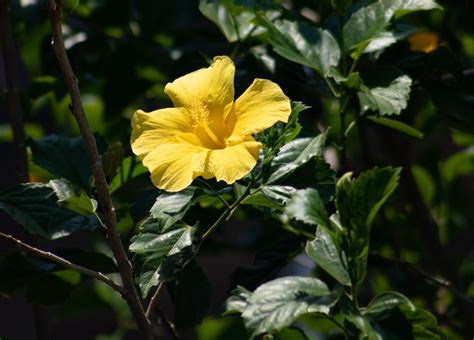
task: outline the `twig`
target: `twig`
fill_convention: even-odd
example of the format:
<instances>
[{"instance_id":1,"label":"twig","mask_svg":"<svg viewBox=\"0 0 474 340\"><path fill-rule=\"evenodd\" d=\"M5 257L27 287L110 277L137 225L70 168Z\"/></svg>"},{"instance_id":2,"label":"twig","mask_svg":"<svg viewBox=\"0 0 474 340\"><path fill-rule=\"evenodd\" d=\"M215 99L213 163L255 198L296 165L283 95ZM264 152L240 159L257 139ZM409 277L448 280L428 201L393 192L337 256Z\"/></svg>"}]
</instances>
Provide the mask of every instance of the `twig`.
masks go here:
<instances>
[{"instance_id":1,"label":"twig","mask_svg":"<svg viewBox=\"0 0 474 340\"><path fill-rule=\"evenodd\" d=\"M66 268L79 272L83 274L97 279L105 283L121 294L125 294L125 289L121 286L116 283L108 277L100 272L95 271L81 266L73 263L50 252L44 251L27 244L20 240L10 235L0 232L0 237L7 239L17 244L17 246L34 254L39 257L49 260L58 264Z\"/></svg>"},{"instance_id":2,"label":"twig","mask_svg":"<svg viewBox=\"0 0 474 340\"><path fill-rule=\"evenodd\" d=\"M108 242L114 254L126 292L123 296L127 302L144 339L154 339L151 322L147 319L133 280L132 268L122 244L117 228L117 221L115 211L109 191L105 175L102 166L101 158L99 154L94 136L90 128L82 106L78 80L74 74L67 55L62 34L62 11L64 3L63 0L48 0L48 7L50 14L50 21L52 29L53 39L52 45L71 98L71 110L79 127L89 158L97 190L98 200L102 209Z\"/></svg>"},{"instance_id":3,"label":"twig","mask_svg":"<svg viewBox=\"0 0 474 340\"><path fill-rule=\"evenodd\" d=\"M147 318L150 319L151 314L157 301L163 282L160 282L155 291L155 292L150 300L145 315L146 313Z\"/></svg>"},{"instance_id":4,"label":"twig","mask_svg":"<svg viewBox=\"0 0 474 340\"><path fill-rule=\"evenodd\" d=\"M437 285L448 289L459 298L464 301L470 304L474 304L474 300L468 297L451 284L449 281L445 280L438 279L433 276L415 265L400 259L388 257L381 255L377 253L372 253L371 257L396 264L409 270L417 274L425 279L430 281Z\"/></svg>"},{"instance_id":5,"label":"twig","mask_svg":"<svg viewBox=\"0 0 474 340\"><path fill-rule=\"evenodd\" d=\"M0 43L2 51L4 63L4 71L6 78L6 93L7 103L13 134L13 141L15 148L15 160L16 174L20 183L28 182L28 168L27 155L25 141L25 134L23 118L23 113L21 103L19 78L17 61L14 41L12 36L11 21L11 15L10 17L11 7L10 0L0 0Z\"/></svg>"}]
</instances>

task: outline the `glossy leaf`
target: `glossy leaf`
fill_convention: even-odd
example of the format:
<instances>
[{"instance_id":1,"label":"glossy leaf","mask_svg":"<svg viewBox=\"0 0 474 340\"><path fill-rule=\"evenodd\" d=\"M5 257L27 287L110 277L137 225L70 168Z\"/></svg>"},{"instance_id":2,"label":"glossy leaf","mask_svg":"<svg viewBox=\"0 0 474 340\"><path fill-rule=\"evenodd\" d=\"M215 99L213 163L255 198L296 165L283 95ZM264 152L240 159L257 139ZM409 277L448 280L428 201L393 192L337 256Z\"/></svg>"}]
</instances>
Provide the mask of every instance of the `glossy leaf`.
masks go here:
<instances>
[{"instance_id":1,"label":"glossy leaf","mask_svg":"<svg viewBox=\"0 0 474 340\"><path fill-rule=\"evenodd\" d=\"M331 66L337 66L340 59L340 50L337 41L330 32L313 26L306 22L301 21L279 20L272 22L266 18L261 18L263 25L268 28L268 38L275 51L283 57L287 59L309 67L315 70L322 76L327 75Z\"/></svg>"},{"instance_id":2,"label":"glossy leaf","mask_svg":"<svg viewBox=\"0 0 474 340\"><path fill-rule=\"evenodd\" d=\"M337 301L340 295L340 290L331 292L323 282L315 278L293 277L283 277L264 284L259 287L248 297L248 294L240 295L242 299L247 299L246 303L241 303L237 306L241 311L247 329L251 330L254 336L264 333L274 332L288 326L300 316L307 313L315 313L328 314L330 309Z\"/></svg>"},{"instance_id":3,"label":"glossy leaf","mask_svg":"<svg viewBox=\"0 0 474 340\"><path fill-rule=\"evenodd\" d=\"M297 190L293 187L289 186L271 185L263 185L260 189L252 193L242 201L242 204L267 207L269 208L280 209L286 205L293 195Z\"/></svg>"},{"instance_id":4,"label":"glossy leaf","mask_svg":"<svg viewBox=\"0 0 474 340\"><path fill-rule=\"evenodd\" d=\"M343 44L345 52L354 51L352 55L354 59L358 59L370 42L374 39L379 39L388 26L393 17L397 17L416 11L439 8L435 1L429 0L381 0L363 7L352 14L343 27Z\"/></svg>"},{"instance_id":5,"label":"glossy leaf","mask_svg":"<svg viewBox=\"0 0 474 340\"><path fill-rule=\"evenodd\" d=\"M358 94L361 110L363 112L370 110L378 112L382 115L400 114L402 110L407 107L412 81L408 76L404 75L397 78L391 82L389 86L385 87L378 87L370 88L363 86Z\"/></svg>"},{"instance_id":6,"label":"glossy leaf","mask_svg":"<svg viewBox=\"0 0 474 340\"><path fill-rule=\"evenodd\" d=\"M57 180L47 184L37 183L31 183L21 184L8 189L0 194L0 208L9 214L12 218L23 226L30 233L49 239L54 239L66 236L78 230L93 230L100 226L96 217L90 213L85 216L61 206L61 202L67 201L71 201L73 197L82 202L81 198L73 195L71 190L67 195L64 191L60 191L67 196L62 196L60 200L56 191L60 182Z\"/></svg>"},{"instance_id":7,"label":"glossy leaf","mask_svg":"<svg viewBox=\"0 0 474 340\"><path fill-rule=\"evenodd\" d=\"M90 168L89 158L85 149L84 143L81 137L72 138L56 135L50 135L36 141L30 140L29 145L31 149L33 162L58 177L64 178L89 191L90 183L90 178L92 175ZM96 138L99 153L105 151L105 144L100 138Z\"/></svg>"},{"instance_id":8,"label":"glossy leaf","mask_svg":"<svg viewBox=\"0 0 474 340\"><path fill-rule=\"evenodd\" d=\"M159 196L157 198L155 203L150 210L151 215L159 222L163 230L165 230L181 219L189 208L193 197L195 188L190 187L180 192L174 193L163 193Z\"/></svg>"},{"instance_id":9,"label":"glossy leaf","mask_svg":"<svg viewBox=\"0 0 474 340\"><path fill-rule=\"evenodd\" d=\"M347 260L341 251L340 247L336 243L333 236L326 228L319 226L316 232L316 236L314 240L306 244L306 252L311 259L312 259L335 279L342 284L347 286L351 284L350 276L347 267L348 267Z\"/></svg>"},{"instance_id":10,"label":"glossy leaf","mask_svg":"<svg viewBox=\"0 0 474 340\"><path fill-rule=\"evenodd\" d=\"M389 314L391 310L402 305L406 305L409 310L415 311L415 307L409 299L400 293L396 292L387 292L379 295L375 297L363 311L362 314L367 317L376 318L382 318L388 314Z\"/></svg>"},{"instance_id":11,"label":"glossy leaf","mask_svg":"<svg viewBox=\"0 0 474 340\"><path fill-rule=\"evenodd\" d=\"M298 138L288 143L281 148L276 157L272 161L270 170L271 174L266 183L269 184L273 183L288 175L302 165L306 163L313 158L317 156L322 156L323 150L325 144L326 136L325 134L321 134L314 138Z\"/></svg>"},{"instance_id":12,"label":"glossy leaf","mask_svg":"<svg viewBox=\"0 0 474 340\"><path fill-rule=\"evenodd\" d=\"M176 275L188 262L194 255L198 248L197 239L195 233L197 228L185 225L181 226L175 224L165 229L162 223L155 219L150 217L142 223L140 233L131 239L131 243L129 248L131 252L135 253L135 264L134 268L137 282L145 298L152 287L156 286L159 282L172 280L176 279Z\"/></svg>"},{"instance_id":13,"label":"glossy leaf","mask_svg":"<svg viewBox=\"0 0 474 340\"><path fill-rule=\"evenodd\" d=\"M302 190L299 190L295 193L286 207L285 212L291 217L310 225L322 225L328 227L330 224L328 215L323 202L317 190L310 188Z\"/></svg>"}]
</instances>

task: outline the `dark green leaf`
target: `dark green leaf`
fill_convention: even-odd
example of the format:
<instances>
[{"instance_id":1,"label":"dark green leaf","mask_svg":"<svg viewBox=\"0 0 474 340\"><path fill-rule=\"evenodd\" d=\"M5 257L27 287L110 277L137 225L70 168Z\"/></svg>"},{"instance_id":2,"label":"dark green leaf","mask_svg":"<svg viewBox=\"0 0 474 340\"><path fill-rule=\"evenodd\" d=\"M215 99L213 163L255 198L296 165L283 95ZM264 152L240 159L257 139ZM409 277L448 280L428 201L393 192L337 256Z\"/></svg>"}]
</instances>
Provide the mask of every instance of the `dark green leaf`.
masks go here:
<instances>
[{"instance_id":1,"label":"dark green leaf","mask_svg":"<svg viewBox=\"0 0 474 340\"><path fill-rule=\"evenodd\" d=\"M319 226L317 230L315 239L312 241L307 243L306 247L306 251L309 257L315 261L322 268L338 281L342 284L347 286L351 284L351 280L347 268L347 261L340 249L334 240L332 235L326 228Z\"/></svg>"},{"instance_id":2,"label":"dark green leaf","mask_svg":"<svg viewBox=\"0 0 474 340\"><path fill-rule=\"evenodd\" d=\"M302 330L298 328L294 327L287 327L275 333L269 340L307 340L308 338Z\"/></svg>"},{"instance_id":3,"label":"dark green leaf","mask_svg":"<svg viewBox=\"0 0 474 340\"><path fill-rule=\"evenodd\" d=\"M314 157L322 155L326 138L326 134L321 134L314 138L299 138L292 141L281 148L277 156L272 161L270 170L271 174L267 181L267 185L275 182L289 174L302 165L306 163Z\"/></svg>"},{"instance_id":4,"label":"dark green leaf","mask_svg":"<svg viewBox=\"0 0 474 340\"><path fill-rule=\"evenodd\" d=\"M97 218L93 215L83 216L71 210L62 207L55 190L59 187L62 187L61 192L66 195L62 198L69 197L65 193L64 186L58 185L60 182L56 180L48 184L34 183L21 184L8 189L0 194L0 208L6 212L15 220L31 233L49 239L54 239L66 236L78 230L91 230L96 229L99 225ZM62 184L67 185L67 181Z\"/></svg>"},{"instance_id":5,"label":"dark green leaf","mask_svg":"<svg viewBox=\"0 0 474 340\"><path fill-rule=\"evenodd\" d=\"M281 209L284 205L285 206L292 196L296 191L296 189L290 186L270 185L263 185L260 189L253 192L242 201L242 204L260 206L277 209Z\"/></svg>"},{"instance_id":6,"label":"dark green leaf","mask_svg":"<svg viewBox=\"0 0 474 340\"><path fill-rule=\"evenodd\" d=\"M400 121L397 121L392 119L381 117L368 116L366 118L378 124L383 125L388 127L399 131L416 138L421 139L423 138L423 133L419 131L413 127L406 124Z\"/></svg>"},{"instance_id":7,"label":"dark green leaf","mask_svg":"<svg viewBox=\"0 0 474 340\"><path fill-rule=\"evenodd\" d=\"M233 289L230 297L226 300L225 304L225 308L226 312L238 312L242 313L248 305L248 300L251 296L252 292L241 286L237 286L237 288Z\"/></svg>"},{"instance_id":8,"label":"dark green leaf","mask_svg":"<svg viewBox=\"0 0 474 340\"><path fill-rule=\"evenodd\" d=\"M317 313L328 314L330 309L337 301L342 291L338 290L331 292L323 282L315 278L293 277L284 277L266 283L257 288L251 295L247 297L247 305L241 303L238 308L243 309L242 314L246 327L253 332L253 336L264 333L276 331L288 326L301 315L308 313Z\"/></svg>"},{"instance_id":9,"label":"dark green leaf","mask_svg":"<svg viewBox=\"0 0 474 340\"><path fill-rule=\"evenodd\" d=\"M275 51L285 58L313 69L323 76L327 75L331 66L337 66L340 59L340 51L338 43L332 34L328 31L317 28L308 23L301 21L278 20L273 22L262 16L261 21L264 26L268 28L269 40Z\"/></svg>"},{"instance_id":10,"label":"dark green leaf","mask_svg":"<svg viewBox=\"0 0 474 340\"><path fill-rule=\"evenodd\" d=\"M29 143L32 153L32 159L34 163L47 170L55 176L64 178L81 187L88 190L90 186L90 181L91 173L89 159L83 141L81 137L73 138L69 138L57 135L51 135L36 141L30 140ZM101 139L97 139L97 143L100 152L105 150L104 144Z\"/></svg>"},{"instance_id":11,"label":"dark green leaf","mask_svg":"<svg viewBox=\"0 0 474 340\"><path fill-rule=\"evenodd\" d=\"M153 218L148 218L141 226L141 230L139 234L131 239L130 250L135 253L135 264L134 268L137 282L144 296L147 296L151 288L157 285L162 281L174 280L177 274L195 254L198 248L197 240L195 234L197 228L185 225L181 226L175 224L165 229L162 223Z\"/></svg>"},{"instance_id":12,"label":"dark green leaf","mask_svg":"<svg viewBox=\"0 0 474 340\"><path fill-rule=\"evenodd\" d=\"M244 41L247 37L258 35L264 32L265 29L257 26L253 23L255 18L255 9L251 7L239 6L229 1L215 0L200 0L199 7L201 13L216 24L225 36L229 42ZM273 18L279 17L279 11L267 11L268 15Z\"/></svg>"},{"instance_id":13,"label":"dark green leaf","mask_svg":"<svg viewBox=\"0 0 474 340\"><path fill-rule=\"evenodd\" d=\"M448 183L452 181L459 176L465 175L469 175L474 174L474 147L470 147L466 149L457 152L441 163L441 172L444 178Z\"/></svg>"},{"instance_id":14,"label":"dark green leaf","mask_svg":"<svg viewBox=\"0 0 474 340\"><path fill-rule=\"evenodd\" d=\"M346 77L341 74L339 70L335 67L331 67L329 71L328 76L332 78L338 84L345 84L347 87L352 88L359 89L360 87L360 76L359 72L353 72L349 73Z\"/></svg>"},{"instance_id":15,"label":"dark green leaf","mask_svg":"<svg viewBox=\"0 0 474 340\"><path fill-rule=\"evenodd\" d=\"M392 18L407 14L415 11L435 9L440 7L433 0L381 0L363 7L351 15L349 19L345 24L343 28L343 44L345 53L354 50L352 56L357 60L372 39L380 39L381 34L385 32Z\"/></svg>"},{"instance_id":16,"label":"dark green leaf","mask_svg":"<svg viewBox=\"0 0 474 340\"><path fill-rule=\"evenodd\" d=\"M409 76L403 75L392 81L388 87L379 87L369 88L365 86L361 87L361 90L358 95L360 103L361 113L370 110L378 112L382 115L400 114L401 111L407 107L412 81Z\"/></svg>"},{"instance_id":17,"label":"dark green leaf","mask_svg":"<svg viewBox=\"0 0 474 340\"><path fill-rule=\"evenodd\" d=\"M377 295L361 313L365 316L374 319L384 318L388 314L395 308L401 305L406 305L409 310L415 311L415 307L408 298L401 294L397 292L389 292Z\"/></svg>"},{"instance_id":18,"label":"dark green leaf","mask_svg":"<svg viewBox=\"0 0 474 340\"><path fill-rule=\"evenodd\" d=\"M196 188L190 187L180 192L174 193L163 193L157 198L155 203L150 210L151 215L162 225L163 231L170 227L181 219L189 208Z\"/></svg>"},{"instance_id":19,"label":"dark green leaf","mask_svg":"<svg viewBox=\"0 0 474 340\"><path fill-rule=\"evenodd\" d=\"M178 329L185 329L191 327L200 323L206 315L208 309L210 305L212 294L212 288L208 280L206 275L198 264L193 260L191 260L178 275L178 277L174 291L175 299L175 324Z\"/></svg>"},{"instance_id":20,"label":"dark green leaf","mask_svg":"<svg viewBox=\"0 0 474 340\"><path fill-rule=\"evenodd\" d=\"M293 196L284 211L291 217L310 225L322 225L326 227L330 226L329 218L323 202L317 190L310 188L302 190L298 190Z\"/></svg>"}]
</instances>

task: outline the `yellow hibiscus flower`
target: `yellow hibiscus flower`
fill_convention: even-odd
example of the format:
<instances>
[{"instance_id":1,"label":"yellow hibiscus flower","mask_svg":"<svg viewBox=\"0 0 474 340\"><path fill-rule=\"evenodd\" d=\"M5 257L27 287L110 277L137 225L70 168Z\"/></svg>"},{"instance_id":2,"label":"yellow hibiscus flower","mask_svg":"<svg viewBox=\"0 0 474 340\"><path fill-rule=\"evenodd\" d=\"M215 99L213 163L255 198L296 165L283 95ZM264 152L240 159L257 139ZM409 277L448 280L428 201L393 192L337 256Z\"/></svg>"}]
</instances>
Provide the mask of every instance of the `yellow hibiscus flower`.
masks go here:
<instances>
[{"instance_id":1,"label":"yellow hibiscus flower","mask_svg":"<svg viewBox=\"0 0 474 340\"><path fill-rule=\"evenodd\" d=\"M179 191L190 185L194 178L201 176L206 179L215 178L231 184L249 173L256 164L261 146L251 135L273 126L278 121L287 122L291 111L290 101L277 84L265 79L255 79L248 89L234 102L234 78L235 68L231 59L225 56L215 57L211 67L201 69L181 77L166 85L165 92L171 99L175 107L156 110L148 113L138 110L133 114L131 143L132 149L151 173L151 180L158 188L173 192Z\"/></svg>"}]
</instances>

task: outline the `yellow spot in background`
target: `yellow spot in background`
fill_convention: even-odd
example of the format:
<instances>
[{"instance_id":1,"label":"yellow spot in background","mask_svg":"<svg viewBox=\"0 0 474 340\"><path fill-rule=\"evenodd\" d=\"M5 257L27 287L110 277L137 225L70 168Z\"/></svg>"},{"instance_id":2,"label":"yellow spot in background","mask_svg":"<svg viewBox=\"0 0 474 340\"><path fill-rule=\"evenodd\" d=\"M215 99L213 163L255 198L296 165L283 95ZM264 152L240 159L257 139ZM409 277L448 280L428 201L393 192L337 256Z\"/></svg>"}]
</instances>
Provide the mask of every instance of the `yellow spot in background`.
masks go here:
<instances>
[{"instance_id":1,"label":"yellow spot in background","mask_svg":"<svg viewBox=\"0 0 474 340\"><path fill-rule=\"evenodd\" d=\"M426 31L417 32L410 35L408 39L410 46L410 50L414 52L422 52L429 53L437 49L442 44L439 35L435 33Z\"/></svg>"}]
</instances>

